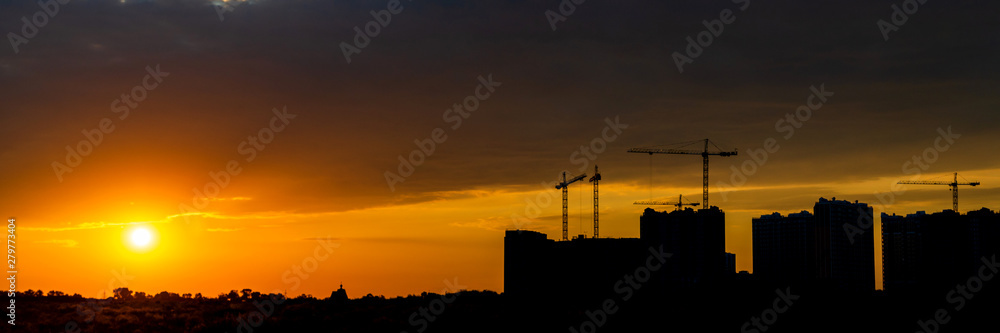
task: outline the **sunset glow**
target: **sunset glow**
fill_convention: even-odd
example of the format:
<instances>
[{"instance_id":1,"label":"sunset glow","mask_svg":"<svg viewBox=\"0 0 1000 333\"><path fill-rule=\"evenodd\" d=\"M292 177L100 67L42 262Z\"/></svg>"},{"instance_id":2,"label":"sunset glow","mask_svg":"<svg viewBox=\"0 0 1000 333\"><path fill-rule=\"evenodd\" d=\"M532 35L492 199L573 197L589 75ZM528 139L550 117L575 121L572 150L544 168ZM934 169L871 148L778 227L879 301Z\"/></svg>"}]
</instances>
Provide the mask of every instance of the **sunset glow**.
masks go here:
<instances>
[{"instance_id":1,"label":"sunset glow","mask_svg":"<svg viewBox=\"0 0 1000 333\"><path fill-rule=\"evenodd\" d=\"M129 233L129 240L130 244L134 249L139 250L145 250L152 246L153 236L152 232L148 228L144 227L137 227Z\"/></svg>"},{"instance_id":2,"label":"sunset glow","mask_svg":"<svg viewBox=\"0 0 1000 333\"><path fill-rule=\"evenodd\" d=\"M917 12L900 0L880 2L651 1L264 1L230 0L143 1L121 0L69 1L0 1L0 31L9 37L0 49L0 211L16 221L17 290L53 291L110 299L118 287L152 296L163 292L221 298L243 290L325 299L342 285L349 297L419 295L461 285L462 289L504 292L505 230L530 230L561 241L564 198L569 237L591 238L599 216L600 238L640 238L640 217L647 207L669 212L671 205L635 205L636 201L690 201L686 207L702 208L703 185L708 187L708 204L724 211L725 252L735 255L735 272L754 273L753 219L776 212L786 215L812 209L820 197L868 204L874 211L873 223L851 232L874 237L875 289L883 288L880 214L934 213L953 208L953 194L947 186L903 185L898 181L978 182L958 189L959 212L1000 209L1000 155L991 153L1000 139L1000 114L996 9L933 1ZM628 153L629 149L708 139L730 154L712 156L708 165L699 154ZM879 20L892 21L894 6L906 9L902 24L886 30ZM570 178L587 174L579 181L557 189L564 173ZM599 164L599 189L589 181Z\"/></svg>"}]
</instances>

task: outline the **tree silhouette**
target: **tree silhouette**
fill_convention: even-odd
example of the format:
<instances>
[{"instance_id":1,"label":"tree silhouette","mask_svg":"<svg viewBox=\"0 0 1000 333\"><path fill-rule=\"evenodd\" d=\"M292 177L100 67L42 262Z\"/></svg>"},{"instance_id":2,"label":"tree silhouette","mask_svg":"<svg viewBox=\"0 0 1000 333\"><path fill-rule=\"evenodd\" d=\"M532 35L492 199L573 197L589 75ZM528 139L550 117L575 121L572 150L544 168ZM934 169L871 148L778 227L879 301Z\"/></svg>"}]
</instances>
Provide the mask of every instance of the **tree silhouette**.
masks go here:
<instances>
[{"instance_id":1,"label":"tree silhouette","mask_svg":"<svg viewBox=\"0 0 1000 333\"><path fill-rule=\"evenodd\" d=\"M154 296L153 299L159 301L171 301L179 299L180 297L178 294L174 293L170 293L166 291L162 291Z\"/></svg>"},{"instance_id":2,"label":"tree silhouette","mask_svg":"<svg viewBox=\"0 0 1000 333\"><path fill-rule=\"evenodd\" d=\"M252 291L251 289L247 288L241 290L241 295L242 293L241 299L246 300L250 299L250 298Z\"/></svg>"},{"instance_id":3,"label":"tree silhouette","mask_svg":"<svg viewBox=\"0 0 1000 333\"><path fill-rule=\"evenodd\" d=\"M117 288L113 290L114 297L115 299L124 300L128 300L132 299L133 293L134 292L128 289L129 288L122 287L121 288Z\"/></svg>"}]
</instances>

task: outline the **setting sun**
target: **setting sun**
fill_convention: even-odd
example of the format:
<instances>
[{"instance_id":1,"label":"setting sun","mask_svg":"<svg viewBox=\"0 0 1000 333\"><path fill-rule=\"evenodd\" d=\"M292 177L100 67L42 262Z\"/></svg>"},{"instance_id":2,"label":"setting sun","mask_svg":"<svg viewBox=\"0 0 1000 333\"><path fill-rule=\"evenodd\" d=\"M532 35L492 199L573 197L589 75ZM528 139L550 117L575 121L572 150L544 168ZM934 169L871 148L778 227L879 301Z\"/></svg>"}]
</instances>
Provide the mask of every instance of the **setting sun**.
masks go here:
<instances>
[{"instance_id":1,"label":"setting sun","mask_svg":"<svg viewBox=\"0 0 1000 333\"><path fill-rule=\"evenodd\" d=\"M145 226L139 226L126 231L126 244L133 250L139 252L144 252L150 250L154 247L155 239L154 231L150 228Z\"/></svg>"},{"instance_id":2,"label":"setting sun","mask_svg":"<svg viewBox=\"0 0 1000 333\"><path fill-rule=\"evenodd\" d=\"M1000 169L1000 93L1000 0L684 1L224 0L0 0L0 105L0 207L6 250L0 332L268 332L272 331L608 333L653 330L768 332L837 331L950 333L1000 330Z\"/></svg>"},{"instance_id":3,"label":"setting sun","mask_svg":"<svg viewBox=\"0 0 1000 333\"><path fill-rule=\"evenodd\" d=\"M131 241L133 245L141 247L148 245L151 240L151 234L148 230L144 228L140 228L132 232L131 237Z\"/></svg>"}]
</instances>

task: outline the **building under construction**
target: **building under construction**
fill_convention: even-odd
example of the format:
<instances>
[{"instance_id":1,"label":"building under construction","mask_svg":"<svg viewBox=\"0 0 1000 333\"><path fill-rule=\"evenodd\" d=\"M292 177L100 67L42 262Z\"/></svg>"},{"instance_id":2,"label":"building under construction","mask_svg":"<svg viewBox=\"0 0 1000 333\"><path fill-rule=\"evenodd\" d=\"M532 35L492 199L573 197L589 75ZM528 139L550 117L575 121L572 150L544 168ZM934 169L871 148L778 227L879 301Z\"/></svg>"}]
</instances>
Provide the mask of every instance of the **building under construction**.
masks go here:
<instances>
[{"instance_id":1,"label":"building under construction","mask_svg":"<svg viewBox=\"0 0 1000 333\"><path fill-rule=\"evenodd\" d=\"M616 290L616 281L633 274L647 288L666 288L698 285L735 273L727 262L727 254L725 250L725 213L715 206L708 209L693 210L689 208L670 212L661 212L647 208L639 218L640 238L589 238L581 237L559 242L549 239L544 233L522 230L506 230L504 245L504 293L515 297L535 295L556 295L570 299L584 289L591 298L596 292L611 294ZM654 251L659 251L662 245L662 251L671 255L665 263L645 277L639 274Z\"/></svg>"},{"instance_id":2,"label":"building under construction","mask_svg":"<svg viewBox=\"0 0 1000 333\"><path fill-rule=\"evenodd\" d=\"M569 300L581 290L587 290L589 295L595 290L620 290L618 282L632 274L649 288L687 287L706 283L735 273L735 254L725 253L725 213L717 207L708 206L709 156L736 156L738 151L723 150L707 139L665 146L629 149L629 153L691 155L701 156L703 160L703 191L701 209L681 208L685 206L697 206L699 203L684 203L681 196L676 204L653 201L635 203L646 205L672 205L678 208L671 212L659 212L647 207L639 219L640 238L599 238L599 182L602 178L595 164L593 177L588 180L594 184L594 215L593 238L587 238L583 235L570 240L568 230L568 186L587 178L586 173L571 178L564 172L561 180L554 188L562 191L562 242L550 241L547 235L535 231L506 230L504 246L504 289L506 294L516 297L554 293ZM663 265L651 265L650 255L663 259L663 253L670 253L669 260L663 260Z\"/></svg>"}]
</instances>

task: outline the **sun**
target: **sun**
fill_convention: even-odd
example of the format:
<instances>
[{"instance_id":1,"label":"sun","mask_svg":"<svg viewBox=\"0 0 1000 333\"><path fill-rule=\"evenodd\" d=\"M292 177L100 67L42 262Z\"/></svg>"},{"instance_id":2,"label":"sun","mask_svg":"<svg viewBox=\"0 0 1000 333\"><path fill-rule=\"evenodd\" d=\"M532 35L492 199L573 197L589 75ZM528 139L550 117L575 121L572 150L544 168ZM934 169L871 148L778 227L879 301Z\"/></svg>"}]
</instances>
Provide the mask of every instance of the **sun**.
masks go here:
<instances>
[{"instance_id":1,"label":"sun","mask_svg":"<svg viewBox=\"0 0 1000 333\"><path fill-rule=\"evenodd\" d=\"M143 252L151 250L155 245L157 236L153 228L146 226L139 226L128 229L125 236L125 241L131 249L137 252Z\"/></svg>"},{"instance_id":2,"label":"sun","mask_svg":"<svg viewBox=\"0 0 1000 333\"><path fill-rule=\"evenodd\" d=\"M130 240L133 245L140 247L144 247L148 245L151 241L152 237L151 233L148 229L144 228L138 228L132 232L130 236Z\"/></svg>"}]
</instances>

